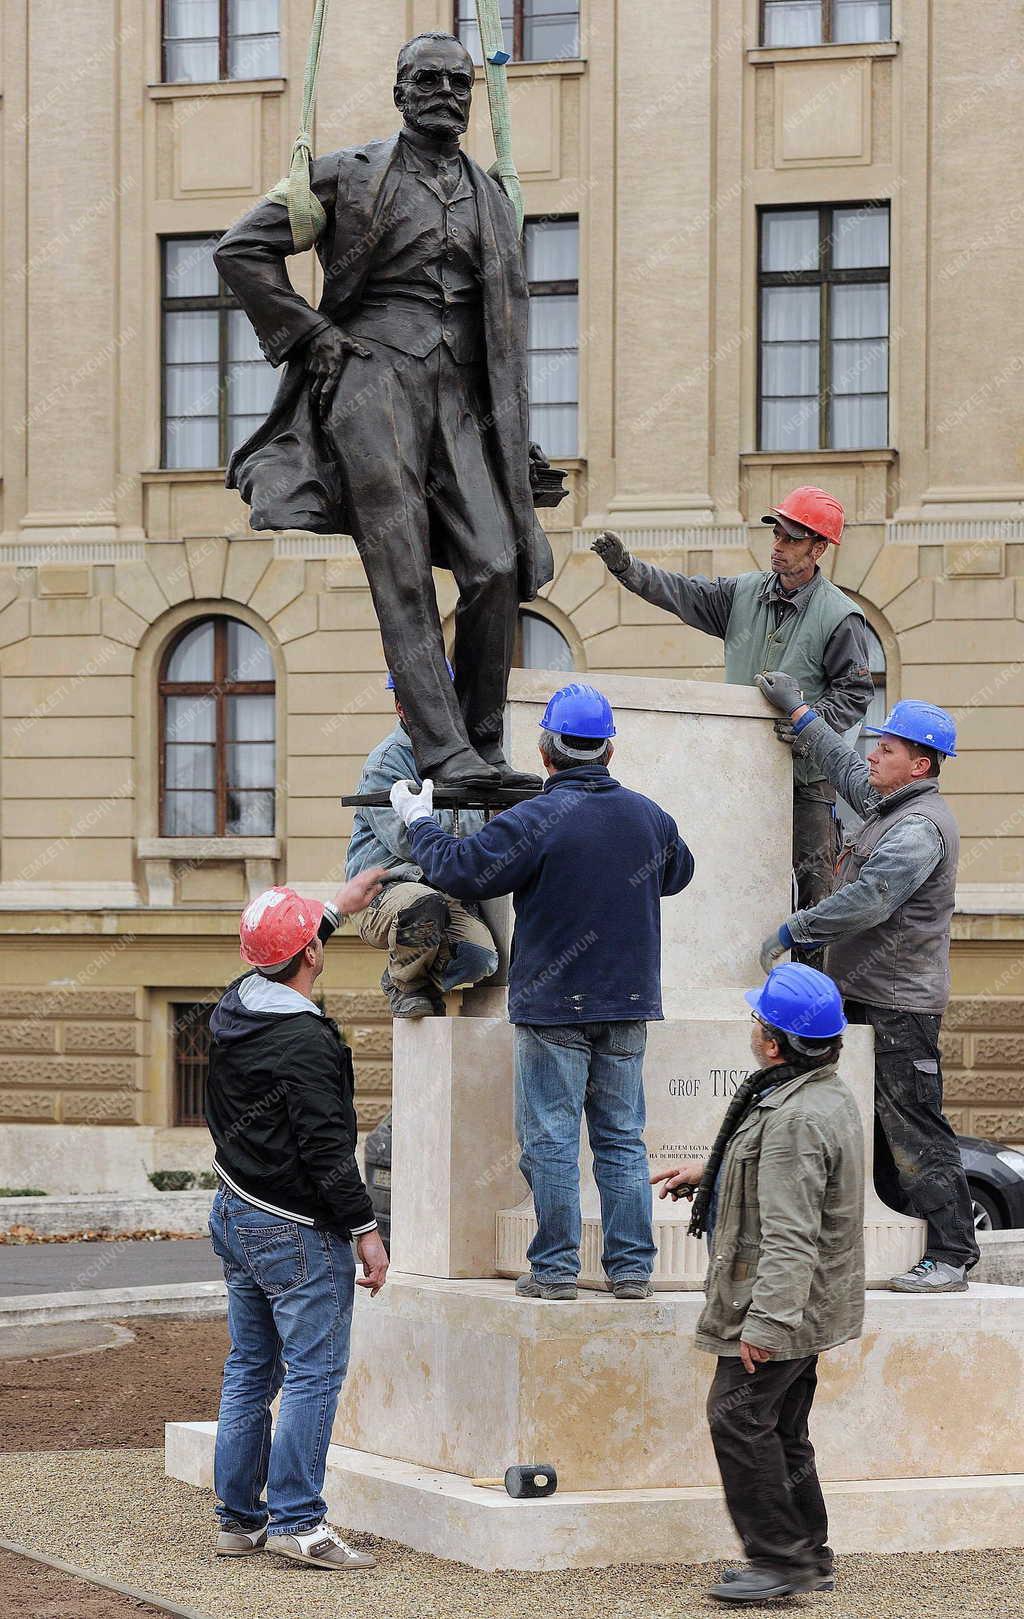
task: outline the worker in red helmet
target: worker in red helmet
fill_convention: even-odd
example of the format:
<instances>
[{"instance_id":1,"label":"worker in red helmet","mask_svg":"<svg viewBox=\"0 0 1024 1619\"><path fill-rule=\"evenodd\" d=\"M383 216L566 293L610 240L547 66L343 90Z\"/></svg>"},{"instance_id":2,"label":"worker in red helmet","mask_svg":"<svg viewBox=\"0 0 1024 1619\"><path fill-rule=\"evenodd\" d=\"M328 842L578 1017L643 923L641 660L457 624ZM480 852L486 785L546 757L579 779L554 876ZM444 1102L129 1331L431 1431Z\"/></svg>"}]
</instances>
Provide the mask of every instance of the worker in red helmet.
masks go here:
<instances>
[{"instance_id":1,"label":"worker in red helmet","mask_svg":"<svg viewBox=\"0 0 1024 1619\"><path fill-rule=\"evenodd\" d=\"M204 1111L217 1149L213 1164L220 1181L209 1218L212 1243L224 1266L231 1347L224 1371L214 1466L219 1556L242 1557L265 1550L309 1566L338 1570L372 1567L374 1558L350 1547L326 1524L323 1483L334 1414L347 1365L355 1280L354 1246L372 1297L384 1285L389 1261L355 1157L357 1128L351 1054L336 1025L311 998L323 966L325 943L346 915L362 911L380 889L381 870L369 870L343 885L332 906L301 896L289 887L273 887L251 901L240 918L240 953L249 970L226 990L211 1016L212 1045ZM281 1403L272 1438L270 1405L280 1391Z\"/></svg>"},{"instance_id":2,"label":"worker in red helmet","mask_svg":"<svg viewBox=\"0 0 1024 1619\"><path fill-rule=\"evenodd\" d=\"M830 545L839 545L845 521L844 507L835 497L814 486L800 486L760 519L773 528L769 569L712 579L674 574L630 555L618 535L606 531L591 546L622 585L648 602L672 612L687 625L725 641L725 681L750 685L769 669L779 669L797 678L809 702L833 730L842 733L862 719L873 695L863 614L847 595L823 576L818 563ZM794 758L793 855L800 909L817 904L831 892L836 854L835 790L810 758ZM790 728L783 721L775 726L783 740L791 741ZM818 953L806 952L802 959L820 965Z\"/></svg>"}]
</instances>

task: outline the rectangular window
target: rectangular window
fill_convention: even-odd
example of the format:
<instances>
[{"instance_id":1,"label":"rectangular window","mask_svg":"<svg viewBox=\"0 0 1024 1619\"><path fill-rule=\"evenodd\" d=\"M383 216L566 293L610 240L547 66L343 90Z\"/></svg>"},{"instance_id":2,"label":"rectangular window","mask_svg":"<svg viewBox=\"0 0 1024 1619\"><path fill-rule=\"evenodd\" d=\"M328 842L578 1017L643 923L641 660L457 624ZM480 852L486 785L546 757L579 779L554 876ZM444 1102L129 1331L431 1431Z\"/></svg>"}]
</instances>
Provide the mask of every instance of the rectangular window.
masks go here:
<instances>
[{"instance_id":1,"label":"rectangular window","mask_svg":"<svg viewBox=\"0 0 1024 1619\"><path fill-rule=\"evenodd\" d=\"M213 260L217 236L168 238L163 241L162 282L163 334L163 430L162 465L167 468L210 468L223 466L234 449L254 431L269 411L276 389L275 371L263 357L251 323L218 275Z\"/></svg>"},{"instance_id":2,"label":"rectangular window","mask_svg":"<svg viewBox=\"0 0 1024 1619\"><path fill-rule=\"evenodd\" d=\"M525 252L530 291L528 343L530 434L550 458L574 456L578 454L578 306L579 222L574 218L525 222Z\"/></svg>"},{"instance_id":3,"label":"rectangular window","mask_svg":"<svg viewBox=\"0 0 1024 1619\"><path fill-rule=\"evenodd\" d=\"M884 202L842 206L764 209L760 215L759 300L759 449L784 451L880 448L888 444L889 254L889 207Z\"/></svg>"},{"instance_id":4,"label":"rectangular window","mask_svg":"<svg viewBox=\"0 0 1024 1619\"><path fill-rule=\"evenodd\" d=\"M172 1003L169 1009L171 1031L173 1086L173 1125L178 1126L201 1126L205 1124L204 1103L210 1044L209 1020L213 1007L207 1003Z\"/></svg>"},{"instance_id":5,"label":"rectangular window","mask_svg":"<svg viewBox=\"0 0 1024 1619\"><path fill-rule=\"evenodd\" d=\"M579 4L571 4L566 0L501 0L500 13L506 49L516 61L576 60L580 53ZM475 0L455 0L455 33L465 44L477 64L482 63L482 56Z\"/></svg>"},{"instance_id":6,"label":"rectangular window","mask_svg":"<svg viewBox=\"0 0 1024 1619\"><path fill-rule=\"evenodd\" d=\"M761 37L763 46L784 47L812 46L831 43L867 43L889 40L891 36L891 0L763 0Z\"/></svg>"},{"instance_id":7,"label":"rectangular window","mask_svg":"<svg viewBox=\"0 0 1024 1619\"><path fill-rule=\"evenodd\" d=\"M215 82L221 80L245 80L278 77L280 68L279 0L163 0L163 82Z\"/></svg>"}]
</instances>

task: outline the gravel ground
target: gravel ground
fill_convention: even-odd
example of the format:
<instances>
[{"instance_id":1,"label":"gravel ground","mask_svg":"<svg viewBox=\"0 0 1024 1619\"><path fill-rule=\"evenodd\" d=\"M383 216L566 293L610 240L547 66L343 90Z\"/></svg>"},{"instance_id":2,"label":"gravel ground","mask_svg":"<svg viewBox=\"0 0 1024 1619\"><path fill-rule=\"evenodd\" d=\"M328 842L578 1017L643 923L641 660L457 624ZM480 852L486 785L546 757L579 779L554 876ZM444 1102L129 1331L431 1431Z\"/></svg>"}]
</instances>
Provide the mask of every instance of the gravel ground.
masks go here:
<instances>
[{"instance_id":1,"label":"gravel ground","mask_svg":"<svg viewBox=\"0 0 1024 1619\"><path fill-rule=\"evenodd\" d=\"M331 1575L292 1567L261 1556L219 1565L212 1557L212 1496L164 1476L161 1451L123 1449L0 1456L0 1489L7 1538L221 1619L436 1619L647 1619L682 1619L724 1611L703 1594L720 1566L661 1568L634 1567L546 1574L486 1574L361 1535L348 1536L354 1544L372 1547L381 1561L374 1572ZM862 1619L1021 1619L1024 1582L1024 1550L841 1559L838 1591L744 1610L754 1616L783 1612ZM75 1609L64 1609L60 1619L74 1619Z\"/></svg>"}]
</instances>

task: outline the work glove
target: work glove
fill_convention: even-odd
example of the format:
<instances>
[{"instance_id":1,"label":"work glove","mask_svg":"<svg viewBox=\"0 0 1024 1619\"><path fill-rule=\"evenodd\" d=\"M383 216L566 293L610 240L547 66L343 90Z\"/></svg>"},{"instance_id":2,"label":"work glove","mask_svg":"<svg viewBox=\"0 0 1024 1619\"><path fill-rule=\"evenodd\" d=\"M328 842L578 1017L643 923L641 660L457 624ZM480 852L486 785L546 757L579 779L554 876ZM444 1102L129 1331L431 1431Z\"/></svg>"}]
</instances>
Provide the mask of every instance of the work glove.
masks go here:
<instances>
[{"instance_id":1,"label":"work glove","mask_svg":"<svg viewBox=\"0 0 1024 1619\"><path fill-rule=\"evenodd\" d=\"M796 739L796 732L792 723L787 719L780 719L775 721L773 727L775 736L786 745L792 747Z\"/></svg>"},{"instance_id":2,"label":"work glove","mask_svg":"<svg viewBox=\"0 0 1024 1619\"><path fill-rule=\"evenodd\" d=\"M619 537L611 531L604 531L593 543L591 548L601 559L612 573L620 574L628 568L632 560L631 556Z\"/></svg>"},{"instance_id":3,"label":"work glove","mask_svg":"<svg viewBox=\"0 0 1024 1619\"><path fill-rule=\"evenodd\" d=\"M413 791L413 784L407 780L400 780L394 783L390 790L390 801L393 808L408 829L418 819L433 817L433 780L426 778L419 792Z\"/></svg>"},{"instance_id":4,"label":"work glove","mask_svg":"<svg viewBox=\"0 0 1024 1619\"><path fill-rule=\"evenodd\" d=\"M755 676L754 683L770 703L785 714L790 715L805 703L806 699L798 682L794 677L779 671L772 671Z\"/></svg>"},{"instance_id":5,"label":"work glove","mask_svg":"<svg viewBox=\"0 0 1024 1619\"><path fill-rule=\"evenodd\" d=\"M776 932L769 936L761 945L759 958L762 971L767 975L782 957L792 948L780 938L780 933Z\"/></svg>"}]
</instances>

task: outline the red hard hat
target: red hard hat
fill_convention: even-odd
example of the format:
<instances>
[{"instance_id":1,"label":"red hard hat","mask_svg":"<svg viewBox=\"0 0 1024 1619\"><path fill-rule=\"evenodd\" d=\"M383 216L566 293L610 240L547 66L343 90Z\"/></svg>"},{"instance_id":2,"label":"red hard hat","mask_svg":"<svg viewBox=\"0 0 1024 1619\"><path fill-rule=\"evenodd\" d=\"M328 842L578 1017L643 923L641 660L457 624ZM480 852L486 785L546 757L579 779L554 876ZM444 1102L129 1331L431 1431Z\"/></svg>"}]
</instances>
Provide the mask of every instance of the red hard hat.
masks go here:
<instances>
[{"instance_id":1,"label":"red hard hat","mask_svg":"<svg viewBox=\"0 0 1024 1619\"><path fill-rule=\"evenodd\" d=\"M842 504L833 496L816 486L800 486L789 493L786 498L762 517L761 522L773 524L780 521L787 532L793 533L789 524L796 524L802 529L808 529L825 540L838 545L844 528L845 514ZM801 537L798 531L793 537Z\"/></svg>"},{"instance_id":2,"label":"red hard hat","mask_svg":"<svg viewBox=\"0 0 1024 1619\"><path fill-rule=\"evenodd\" d=\"M240 955L245 962L256 967L268 968L284 964L312 941L317 935L324 912L324 906L321 902L304 898L289 887L275 887L265 891L252 900L242 914L240 925Z\"/></svg>"}]
</instances>

